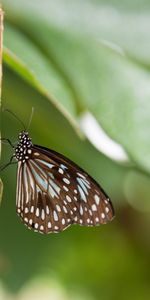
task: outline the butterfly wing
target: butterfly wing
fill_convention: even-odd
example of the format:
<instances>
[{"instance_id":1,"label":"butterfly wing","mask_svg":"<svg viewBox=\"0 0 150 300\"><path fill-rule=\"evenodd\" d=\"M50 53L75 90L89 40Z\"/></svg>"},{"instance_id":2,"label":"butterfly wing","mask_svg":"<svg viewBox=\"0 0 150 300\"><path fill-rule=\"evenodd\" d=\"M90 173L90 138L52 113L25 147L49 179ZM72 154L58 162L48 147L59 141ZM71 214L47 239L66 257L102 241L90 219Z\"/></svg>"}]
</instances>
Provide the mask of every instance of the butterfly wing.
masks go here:
<instances>
[{"instance_id":1,"label":"butterfly wing","mask_svg":"<svg viewBox=\"0 0 150 300\"><path fill-rule=\"evenodd\" d=\"M107 223L109 221L114 217L114 211L111 202L106 194L93 178L92 178L74 163L62 155L56 152L40 146L34 145L29 159L25 163L19 162L18 167L17 197L17 212L26 226L42 233L56 232L60 232L72 224L78 224L86 226L94 226Z\"/></svg>"}]
</instances>

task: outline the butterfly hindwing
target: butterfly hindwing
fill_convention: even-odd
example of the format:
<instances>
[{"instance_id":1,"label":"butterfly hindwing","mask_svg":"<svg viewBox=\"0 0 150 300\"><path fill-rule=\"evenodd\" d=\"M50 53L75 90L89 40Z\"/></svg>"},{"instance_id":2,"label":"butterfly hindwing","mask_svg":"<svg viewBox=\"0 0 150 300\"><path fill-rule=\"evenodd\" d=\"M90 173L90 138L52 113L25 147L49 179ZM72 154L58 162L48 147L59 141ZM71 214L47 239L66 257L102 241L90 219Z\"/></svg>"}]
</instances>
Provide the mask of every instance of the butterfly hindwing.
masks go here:
<instances>
[{"instance_id":1,"label":"butterfly hindwing","mask_svg":"<svg viewBox=\"0 0 150 300\"><path fill-rule=\"evenodd\" d=\"M58 232L63 230L72 224L78 224L88 226L93 226L106 223L112 219L114 215L112 204L108 197L98 184L85 172L74 163L60 154L56 152L43 147L34 145L31 150L30 159L25 163L19 162L18 165L17 200L17 212L25 224L30 228L43 233Z\"/></svg>"},{"instance_id":2,"label":"butterfly hindwing","mask_svg":"<svg viewBox=\"0 0 150 300\"><path fill-rule=\"evenodd\" d=\"M38 173L38 176L35 175L34 172L37 168L34 169L32 160L26 164L21 165L23 166L18 166L18 174L21 174L18 178L17 199L17 213L21 218L24 224L33 229L37 231L45 233L62 231L72 223L70 216L70 212L68 208L64 206L58 201L57 192L50 184L47 184L47 187L45 188L44 178L43 175L47 173L45 167L42 174ZM39 182L41 177L41 183ZM24 175L22 178L22 173Z\"/></svg>"}]
</instances>

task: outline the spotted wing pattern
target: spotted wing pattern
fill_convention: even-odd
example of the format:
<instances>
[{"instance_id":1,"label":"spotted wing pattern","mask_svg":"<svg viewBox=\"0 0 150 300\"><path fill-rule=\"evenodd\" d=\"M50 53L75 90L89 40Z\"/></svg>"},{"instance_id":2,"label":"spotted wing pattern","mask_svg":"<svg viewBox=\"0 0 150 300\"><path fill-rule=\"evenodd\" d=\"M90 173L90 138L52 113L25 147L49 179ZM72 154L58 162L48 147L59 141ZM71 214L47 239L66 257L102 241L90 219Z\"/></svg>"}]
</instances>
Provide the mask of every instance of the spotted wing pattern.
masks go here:
<instances>
[{"instance_id":1,"label":"spotted wing pattern","mask_svg":"<svg viewBox=\"0 0 150 300\"><path fill-rule=\"evenodd\" d=\"M59 232L63 230L72 224L79 224L85 226L94 226L106 223L112 219L114 215L114 211L110 200L100 186L84 171L74 163L57 152L38 146L34 145L31 150L30 158L24 164L22 161L18 163L18 172L16 204L17 213L25 225L29 228L42 233Z\"/></svg>"}]
</instances>

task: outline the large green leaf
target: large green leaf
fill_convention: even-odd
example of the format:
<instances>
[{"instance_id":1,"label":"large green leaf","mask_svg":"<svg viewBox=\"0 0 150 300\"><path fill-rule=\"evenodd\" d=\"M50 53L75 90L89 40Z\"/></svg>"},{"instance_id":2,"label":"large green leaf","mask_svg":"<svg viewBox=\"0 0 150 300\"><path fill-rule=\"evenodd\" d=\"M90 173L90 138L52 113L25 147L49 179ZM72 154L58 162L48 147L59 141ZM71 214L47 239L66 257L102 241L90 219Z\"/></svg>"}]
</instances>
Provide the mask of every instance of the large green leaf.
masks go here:
<instances>
[{"instance_id":1,"label":"large green leaf","mask_svg":"<svg viewBox=\"0 0 150 300\"><path fill-rule=\"evenodd\" d=\"M149 55L150 49L149 33L150 29L150 2L147 0L120 1L116 0L103 1L105 0L76 0L78 1L70 0L58 0L52 1L46 0L42 1L38 0L28 0L24 1L18 0L10 1L12 0L4 0L4 7L10 18L14 20L14 18L21 21L22 17L27 16L30 18L37 18L41 17L48 23L58 28L63 28L68 32L76 32L80 34L81 32L93 38L109 42L116 47L115 44L127 51L130 56L150 66L150 59Z\"/></svg>"},{"instance_id":2,"label":"large green leaf","mask_svg":"<svg viewBox=\"0 0 150 300\"><path fill-rule=\"evenodd\" d=\"M150 142L150 130L149 132L150 122L149 114L150 108L150 89L149 84L150 76L148 72L130 61L127 56L119 53L101 44L92 37L86 35L83 29L78 35L73 29L64 27L61 30L54 22L53 26L50 18L51 14L49 9L49 20L42 17L39 13L38 5L33 13L34 0L30 8L29 2L18 6L10 7L7 18L17 26L32 42L44 55L44 57L49 58L55 66L56 70L65 83L67 83L74 96L73 100L79 111L90 110L95 116L104 129L111 137L122 145L130 155L131 159L147 171L150 172L150 156L149 152ZM13 44L8 41L7 32L5 37L6 45L11 48ZM34 59L32 67L36 75L38 70L34 65ZM58 89L60 102L64 105ZM24 60L30 54L24 53ZM45 84L41 74L40 80ZM51 81L50 89L52 89L53 81ZM13 52L17 51L14 47ZM21 5L24 7L21 11Z\"/></svg>"},{"instance_id":3,"label":"large green leaf","mask_svg":"<svg viewBox=\"0 0 150 300\"><path fill-rule=\"evenodd\" d=\"M3 57L5 62L8 65L33 86L48 98L66 117L70 122L77 132L81 134L79 127L75 119L76 114L76 110L73 99L73 95L71 90L69 86L56 69L53 65L50 59L44 55L40 49L33 44L33 42L15 28L5 23L4 42L4 52Z\"/></svg>"}]
</instances>

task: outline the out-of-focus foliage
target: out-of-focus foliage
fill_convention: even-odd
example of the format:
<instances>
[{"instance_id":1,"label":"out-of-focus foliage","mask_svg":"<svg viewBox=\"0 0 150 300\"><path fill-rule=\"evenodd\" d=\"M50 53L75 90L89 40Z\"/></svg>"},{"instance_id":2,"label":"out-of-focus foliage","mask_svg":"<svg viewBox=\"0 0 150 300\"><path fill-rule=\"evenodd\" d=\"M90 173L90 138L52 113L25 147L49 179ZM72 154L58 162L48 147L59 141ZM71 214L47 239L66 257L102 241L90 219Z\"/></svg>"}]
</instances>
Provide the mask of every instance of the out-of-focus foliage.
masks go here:
<instances>
[{"instance_id":1,"label":"out-of-focus foliage","mask_svg":"<svg viewBox=\"0 0 150 300\"><path fill-rule=\"evenodd\" d=\"M64 154L79 164L101 184L111 197L116 211L116 217L113 222L105 226L94 228L85 228L78 226L73 226L61 234L45 236L31 232L22 225L16 216L15 209L16 166L11 166L2 173L4 185L4 197L0 213L0 254L1 298L7 299L12 293L16 293L16 299L31 299L39 297L44 299L85 299L89 300L106 299L150 299L149 283L150 277L150 233L150 180L149 176L150 170L150 83L149 60L150 43L148 38L150 27L149 11L150 5L148 1L120 1L114 0L106 1L40 0L5 0L3 6L5 11L3 88L2 93L3 105L11 110L27 125L33 105L36 110L29 130L34 143L46 146ZM112 161L107 157L98 152L86 139L80 127L80 114L89 110L109 136L122 145L128 154L130 165L124 166ZM2 125L2 134L15 142L22 126L10 115L3 112ZM2 158L2 163L7 162L12 154L12 150L7 145L3 145ZM34 294L38 284L38 291Z\"/></svg>"},{"instance_id":2,"label":"out-of-focus foliage","mask_svg":"<svg viewBox=\"0 0 150 300\"><path fill-rule=\"evenodd\" d=\"M3 183L0 177L0 205L1 203L3 192Z\"/></svg>"}]
</instances>

